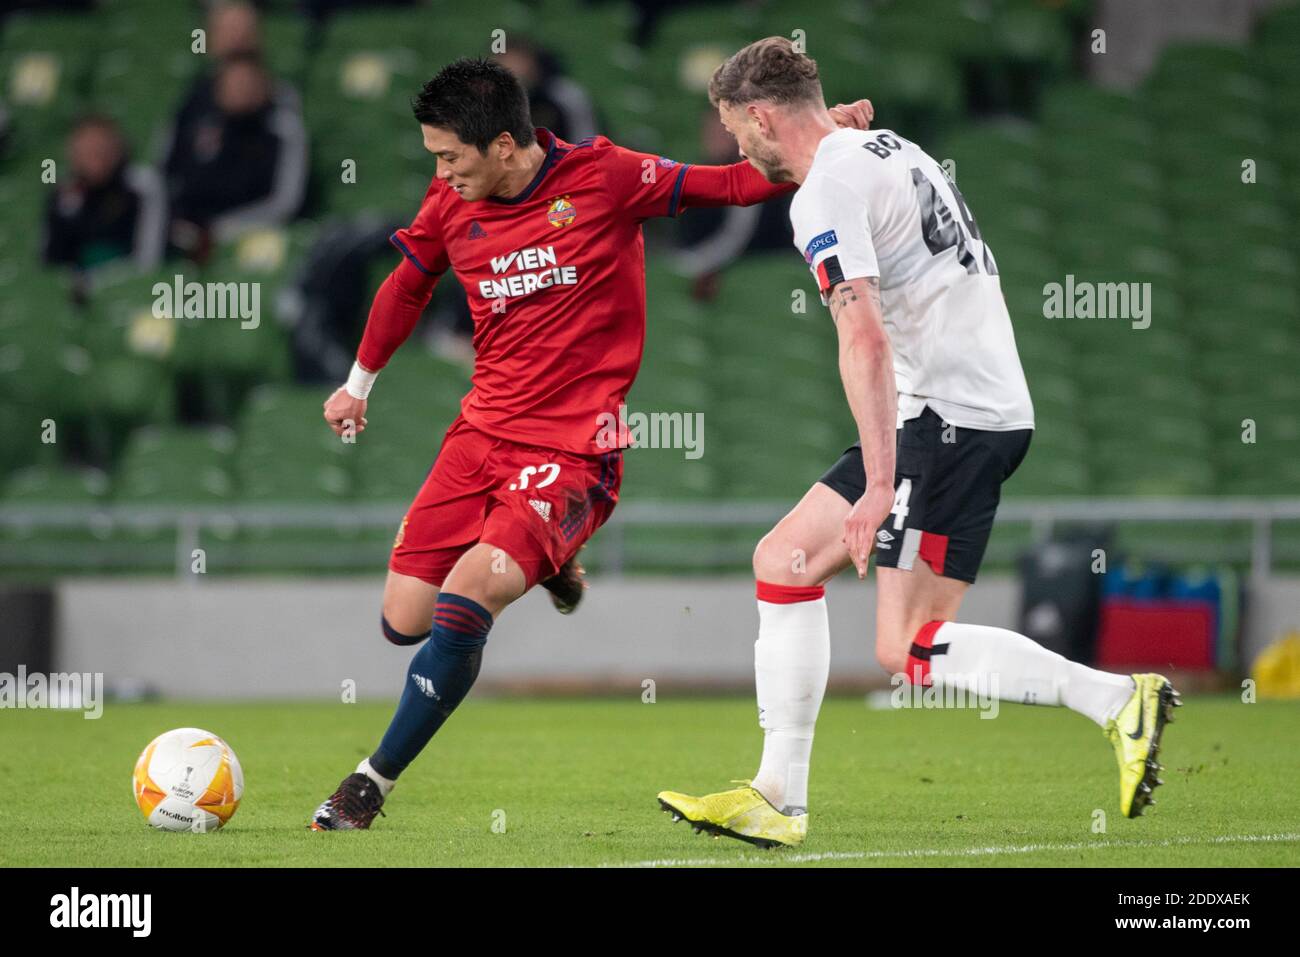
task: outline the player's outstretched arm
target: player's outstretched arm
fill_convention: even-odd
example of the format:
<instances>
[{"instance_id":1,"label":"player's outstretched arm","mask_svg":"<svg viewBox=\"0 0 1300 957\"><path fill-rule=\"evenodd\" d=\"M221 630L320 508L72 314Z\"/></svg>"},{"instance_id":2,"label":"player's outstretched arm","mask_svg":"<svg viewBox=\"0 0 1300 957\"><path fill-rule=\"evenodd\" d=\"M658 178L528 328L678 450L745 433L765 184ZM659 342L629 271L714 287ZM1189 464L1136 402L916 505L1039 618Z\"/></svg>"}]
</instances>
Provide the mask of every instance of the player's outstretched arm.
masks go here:
<instances>
[{"instance_id":1,"label":"player's outstretched arm","mask_svg":"<svg viewBox=\"0 0 1300 957\"><path fill-rule=\"evenodd\" d=\"M738 206L750 206L794 191L798 185L791 183L771 183L748 162L719 166L690 166L686 169L681 192L681 207ZM862 99L850 104L838 104L829 111L838 126L867 130L874 115L874 108L869 100Z\"/></svg>"},{"instance_id":2,"label":"player's outstretched arm","mask_svg":"<svg viewBox=\"0 0 1300 957\"><path fill-rule=\"evenodd\" d=\"M839 282L828 294L828 304L838 332L840 371L846 395L858 429L868 487L846 519L844 540L860 578L864 577L876 530L893 507L893 479L895 471L897 397L891 347L883 325L878 278L868 277Z\"/></svg>"},{"instance_id":3,"label":"player's outstretched arm","mask_svg":"<svg viewBox=\"0 0 1300 957\"><path fill-rule=\"evenodd\" d=\"M771 183L747 161L719 166L692 165L685 169L680 196L680 208L730 206L750 206L794 191L798 185L794 183Z\"/></svg>"},{"instance_id":4,"label":"player's outstretched arm","mask_svg":"<svg viewBox=\"0 0 1300 957\"><path fill-rule=\"evenodd\" d=\"M405 257L396 269L384 281L377 292L369 314L356 360L347 383L335 391L324 404L324 418L336 435L342 436L350 428L356 435L364 430L367 398L379 372L413 330L430 298L438 277L423 271Z\"/></svg>"}]
</instances>

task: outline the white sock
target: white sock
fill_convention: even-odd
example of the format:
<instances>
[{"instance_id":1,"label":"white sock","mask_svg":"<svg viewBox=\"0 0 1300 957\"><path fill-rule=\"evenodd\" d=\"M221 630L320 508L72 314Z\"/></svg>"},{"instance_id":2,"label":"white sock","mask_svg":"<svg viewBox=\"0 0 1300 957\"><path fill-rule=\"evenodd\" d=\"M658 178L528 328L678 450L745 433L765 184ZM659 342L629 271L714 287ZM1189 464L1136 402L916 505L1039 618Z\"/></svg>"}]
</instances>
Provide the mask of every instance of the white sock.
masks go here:
<instances>
[{"instance_id":1,"label":"white sock","mask_svg":"<svg viewBox=\"0 0 1300 957\"><path fill-rule=\"evenodd\" d=\"M764 732L764 747L760 766L752 785L779 810L807 807L808 778L815 723L827 684L830 652L828 613L824 596L814 600L779 603L758 600L759 636L755 644L755 676L760 725Z\"/></svg>"},{"instance_id":2,"label":"white sock","mask_svg":"<svg viewBox=\"0 0 1300 957\"><path fill-rule=\"evenodd\" d=\"M356 773L363 773L378 785L384 798L386 798L395 785L396 781L385 778L375 771L371 765L367 757L356 768Z\"/></svg>"},{"instance_id":3,"label":"white sock","mask_svg":"<svg viewBox=\"0 0 1300 957\"><path fill-rule=\"evenodd\" d=\"M1129 676L1103 672L1069 660L1023 635L1000 628L946 621L933 634L929 671L934 683L975 692L994 693L1000 699L1029 704L1064 706L1088 717L1101 726L1117 715L1134 691L1134 683Z\"/></svg>"}]
</instances>

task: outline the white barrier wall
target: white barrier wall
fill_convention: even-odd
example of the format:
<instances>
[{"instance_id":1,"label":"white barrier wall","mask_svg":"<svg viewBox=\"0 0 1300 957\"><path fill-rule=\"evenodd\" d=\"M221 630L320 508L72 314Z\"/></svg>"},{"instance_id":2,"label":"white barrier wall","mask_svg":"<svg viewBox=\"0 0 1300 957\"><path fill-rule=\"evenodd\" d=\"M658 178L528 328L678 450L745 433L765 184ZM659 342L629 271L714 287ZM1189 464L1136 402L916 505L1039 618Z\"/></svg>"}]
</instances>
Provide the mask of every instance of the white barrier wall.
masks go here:
<instances>
[{"instance_id":1,"label":"white barrier wall","mask_svg":"<svg viewBox=\"0 0 1300 957\"><path fill-rule=\"evenodd\" d=\"M107 687L140 682L171 696L250 698L266 696L324 697L339 695L344 681L354 681L358 699L393 696L414 649L391 647L380 634L379 617L382 578L294 580L67 580L58 585L55 670L104 673ZM743 578L596 579L580 610L569 618L555 613L545 592L535 591L504 613L490 635L478 686L484 689L638 686L649 677L660 686L721 685L752 688L752 645L758 628L752 581ZM832 633L831 682L888 685L872 654L873 587L843 576L828 588ZM1252 651L1288 628L1300 628L1300 579L1275 579L1257 591L1247 619ZM972 588L963 607L963 620L1015 628L1021 594L1016 578L989 575Z\"/></svg>"},{"instance_id":2,"label":"white barrier wall","mask_svg":"<svg viewBox=\"0 0 1300 957\"><path fill-rule=\"evenodd\" d=\"M168 695L214 697L329 696L338 694L344 679L354 680L359 697L394 694L413 649L392 647L382 636L379 625L382 578L199 581L189 584L168 580L67 580L58 586L56 670L104 673L109 688L124 682L144 682ZM751 688L757 620L752 581L743 578L679 579L595 580L578 612L566 618L553 611L547 594L537 589L502 614L489 638L479 682L481 687L635 685L650 677L660 684L729 684ZM847 578L833 583L828 592L832 629L832 680L860 682L870 676L886 683L872 653L873 588ZM1018 609L1019 587L1013 579L989 577L972 590L968 606L971 620L1012 627Z\"/></svg>"}]
</instances>

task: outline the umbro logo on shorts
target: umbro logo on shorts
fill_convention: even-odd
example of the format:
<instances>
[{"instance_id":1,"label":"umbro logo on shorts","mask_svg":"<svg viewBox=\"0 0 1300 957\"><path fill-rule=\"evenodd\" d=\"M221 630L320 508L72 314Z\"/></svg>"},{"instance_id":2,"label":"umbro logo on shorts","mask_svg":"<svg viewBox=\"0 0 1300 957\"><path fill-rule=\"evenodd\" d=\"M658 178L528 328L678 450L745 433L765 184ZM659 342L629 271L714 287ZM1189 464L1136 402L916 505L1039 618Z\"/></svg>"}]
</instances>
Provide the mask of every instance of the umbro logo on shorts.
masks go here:
<instances>
[{"instance_id":1,"label":"umbro logo on shorts","mask_svg":"<svg viewBox=\"0 0 1300 957\"><path fill-rule=\"evenodd\" d=\"M894 536L886 530L882 529L876 533L877 543L877 548L881 550L889 550L891 546L888 543L894 540Z\"/></svg>"},{"instance_id":2,"label":"umbro logo on shorts","mask_svg":"<svg viewBox=\"0 0 1300 957\"><path fill-rule=\"evenodd\" d=\"M543 520L549 523L551 515L551 503L542 500L530 499L529 504L536 510Z\"/></svg>"}]
</instances>

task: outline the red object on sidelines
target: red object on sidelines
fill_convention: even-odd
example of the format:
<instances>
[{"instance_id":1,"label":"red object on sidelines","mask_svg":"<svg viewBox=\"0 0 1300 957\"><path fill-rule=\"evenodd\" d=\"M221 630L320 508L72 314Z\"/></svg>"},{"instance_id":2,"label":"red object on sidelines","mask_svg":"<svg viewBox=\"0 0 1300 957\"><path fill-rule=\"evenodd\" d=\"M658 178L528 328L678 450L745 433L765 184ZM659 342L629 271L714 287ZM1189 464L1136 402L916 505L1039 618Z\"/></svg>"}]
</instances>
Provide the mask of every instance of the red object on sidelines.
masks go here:
<instances>
[{"instance_id":1,"label":"red object on sidelines","mask_svg":"<svg viewBox=\"0 0 1300 957\"><path fill-rule=\"evenodd\" d=\"M1109 670L1124 670L1135 667L1174 668L1193 670L1215 668L1216 628L1215 604L1207 601L1170 600L1144 601L1109 599L1102 602L1096 660L1097 667Z\"/></svg>"}]
</instances>

